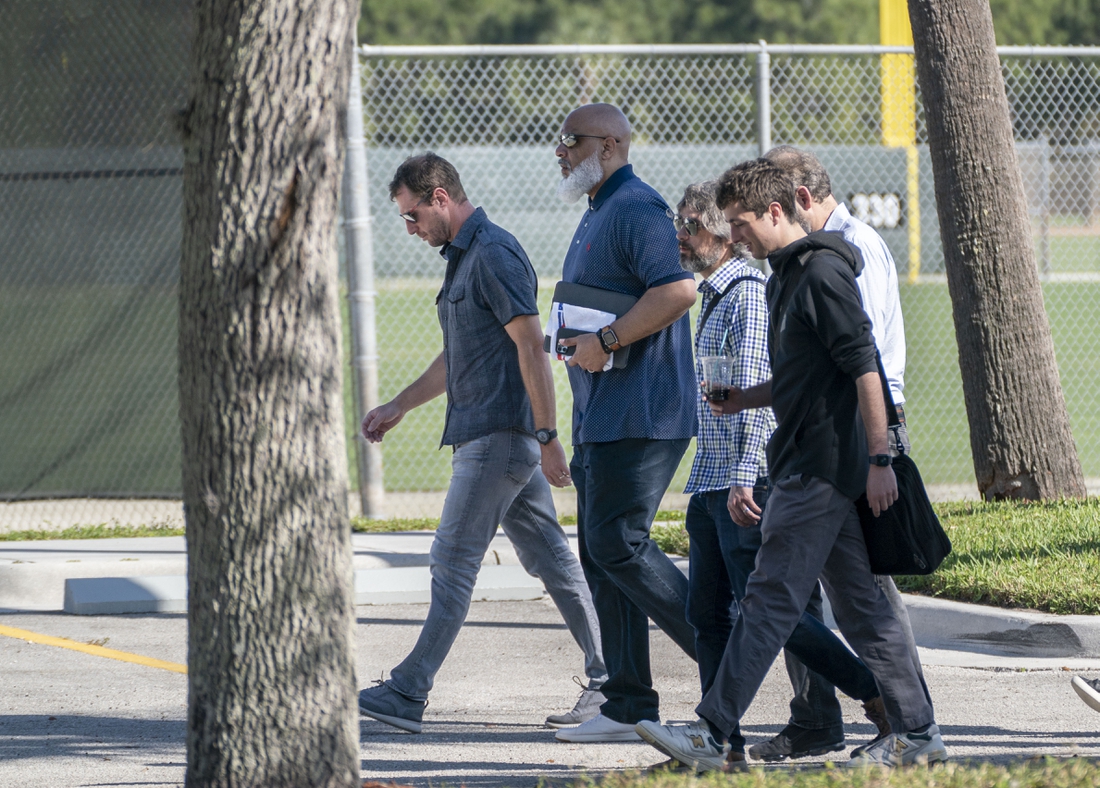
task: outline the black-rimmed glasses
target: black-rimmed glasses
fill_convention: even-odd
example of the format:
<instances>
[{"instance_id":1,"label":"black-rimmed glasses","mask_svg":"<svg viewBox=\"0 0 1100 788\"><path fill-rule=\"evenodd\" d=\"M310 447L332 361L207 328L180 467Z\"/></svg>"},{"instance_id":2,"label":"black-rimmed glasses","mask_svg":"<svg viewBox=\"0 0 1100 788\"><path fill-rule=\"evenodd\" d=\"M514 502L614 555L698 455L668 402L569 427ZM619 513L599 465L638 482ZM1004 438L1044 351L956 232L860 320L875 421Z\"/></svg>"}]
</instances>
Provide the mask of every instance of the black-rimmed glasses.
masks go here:
<instances>
[{"instance_id":1,"label":"black-rimmed glasses","mask_svg":"<svg viewBox=\"0 0 1100 788\"><path fill-rule=\"evenodd\" d=\"M689 219L677 214L673 218L673 223L676 231L685 230L689 236L693 237L697 235L700 226L697 219Z\"/></svg>"},{"instance_id":2,"label":"black-rimmed glasses","mask_svg":"<svg viewBox=\"0 0 1100 788\"><path fill-rule=\"evenodd\" d=\"M428 197L423 198L408 212L399 214L400 218L406 222L415 224L418 221L415 214L417 208L422 205L430 201L432 195L426 196Z\"/></svg>"},{"instance_id":3,"label":"black-rimmed glasses","mask_svg":"<svg viewBox=\"0 0 1100 788\"><path fill-rule=\"evenodd\" d=\"M558 135L559 143L568 148L572 148L576 145L579 138L585 138L606 139L612 135L595 135L585 134L563 133Z\"/></svg>"}]
</instances>

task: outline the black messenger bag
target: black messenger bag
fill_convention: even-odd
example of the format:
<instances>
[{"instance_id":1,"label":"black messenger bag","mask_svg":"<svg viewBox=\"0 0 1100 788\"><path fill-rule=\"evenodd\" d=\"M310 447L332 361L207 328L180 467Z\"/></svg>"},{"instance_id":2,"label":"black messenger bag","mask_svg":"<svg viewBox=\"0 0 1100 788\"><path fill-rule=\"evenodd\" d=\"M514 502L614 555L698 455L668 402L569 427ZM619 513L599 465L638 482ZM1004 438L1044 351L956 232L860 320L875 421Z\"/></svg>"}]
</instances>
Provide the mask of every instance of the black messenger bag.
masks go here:
<instances>
[{"instance_id":1,"label":"black messenger bag","mask_svg":"<svg viewBox=\"0 0 1100 788\"><path fill-rule=\"evenodd\" d=\"M925 575L933 573L951 551L951 544L932 507L916 464L908 455L901 454L891 460L897 481L898 499L885 511L875 517L864 494L856 503L872 571L876 575ZM883 391L890 427L900 423L879 358L879 371L883 386Z\"/></svg>"}]
</instances>

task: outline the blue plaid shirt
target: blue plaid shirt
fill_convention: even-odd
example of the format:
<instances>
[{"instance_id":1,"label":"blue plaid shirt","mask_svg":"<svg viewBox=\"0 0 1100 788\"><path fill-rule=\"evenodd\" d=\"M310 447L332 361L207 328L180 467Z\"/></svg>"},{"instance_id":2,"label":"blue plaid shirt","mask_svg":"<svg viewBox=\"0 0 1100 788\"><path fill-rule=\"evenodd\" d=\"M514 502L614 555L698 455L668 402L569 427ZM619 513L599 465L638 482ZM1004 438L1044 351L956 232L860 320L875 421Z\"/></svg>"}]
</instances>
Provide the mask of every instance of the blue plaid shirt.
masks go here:
<instances>
[{"instance_id":1,"label":"blue plaid shirt","mask_svg":"<svg viewBox=\"0 0 1100 788\"><path fill-rule=\"evenodd\" d=\"M695 341L696 375L702 382L701 356L729 355L735 358L732 383L735 387L750 388L771 378L767 346L768 315L763 274L740 259L732 259L697 286L702 297ZM733 486L752 487L759 477L768 475L764 448L777 423L770 407L748 410L732 416L714 416L701 396L697 396L698 433L696 454L685 492L691 493L725 489ZM752 276L760 281L759 285L752 282L739 282L713 309L705 325L700 322L709 305L733 280L745 276Z\"/></svg>"}]
</instances>

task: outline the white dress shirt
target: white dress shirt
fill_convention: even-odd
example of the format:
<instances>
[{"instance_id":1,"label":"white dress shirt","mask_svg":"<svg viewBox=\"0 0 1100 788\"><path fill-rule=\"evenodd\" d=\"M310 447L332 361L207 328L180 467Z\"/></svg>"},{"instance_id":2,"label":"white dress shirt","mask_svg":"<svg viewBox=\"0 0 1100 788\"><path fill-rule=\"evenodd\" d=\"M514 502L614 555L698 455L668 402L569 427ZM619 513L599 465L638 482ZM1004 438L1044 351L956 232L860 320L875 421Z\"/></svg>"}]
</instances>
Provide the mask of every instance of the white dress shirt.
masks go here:
<instances>
[{"instance_id":1,"label":"white dress shirt","mask_svg":"<svg viewBox=\"0 0 1100 788\"><path fill-rule=\"evenodd\" d=\"M894 261L887 245L872 227L852 216L844 204L840 203L830 215L822 229L842 233L844 239L859 249L864 258L864 268L856 280L863 302L864 308L872 324L872 332L879 351L895 405L901 405L904 401L903 389L906 354L903 319L899 296L898 279Z\"/></svg>"}]
</instances>

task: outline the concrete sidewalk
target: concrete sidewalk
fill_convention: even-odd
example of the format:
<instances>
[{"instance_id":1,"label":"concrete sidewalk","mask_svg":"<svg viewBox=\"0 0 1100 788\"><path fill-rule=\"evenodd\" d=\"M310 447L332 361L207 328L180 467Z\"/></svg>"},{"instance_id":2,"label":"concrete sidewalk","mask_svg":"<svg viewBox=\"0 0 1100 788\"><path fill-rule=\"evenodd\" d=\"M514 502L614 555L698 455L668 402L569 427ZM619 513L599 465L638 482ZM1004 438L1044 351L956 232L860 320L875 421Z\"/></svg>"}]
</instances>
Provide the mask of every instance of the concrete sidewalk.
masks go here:
<instances>
[{"instance_id":1,"label":"concrete sidewalk","mask_svg":"<svg viewBox=\"0 0 1100 788\"><path fill-rule=\"evenodd\" d=\"M186 609L186 550L183 536L121 539L0 542L0 612L60 611L88 615L178 612ZM1100 616L1063 616L966 604L906 594L906 599L918 643L924 648L956 654L951 664L966 664L966 654L1009 659L1059 660L1071 666L1100 664ZM432 531L353 535L357 605L373 605L427 602L429 586L428 555L433 535ZM541 582L523 572L511 542L499 532L486 554L475 592L475 600L515 601L541 598L544 594ZM575 527L565 529L575 553L577 548ZM673 558L684 572L688 571L686 558ZM836 626L827 613L827 623Z\"/></svg>"}]
</instances>

